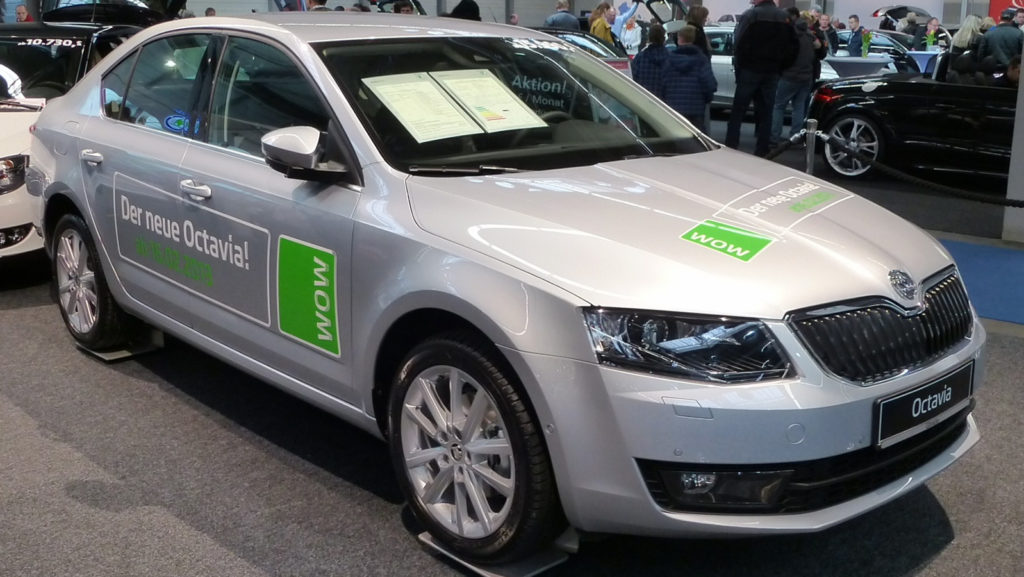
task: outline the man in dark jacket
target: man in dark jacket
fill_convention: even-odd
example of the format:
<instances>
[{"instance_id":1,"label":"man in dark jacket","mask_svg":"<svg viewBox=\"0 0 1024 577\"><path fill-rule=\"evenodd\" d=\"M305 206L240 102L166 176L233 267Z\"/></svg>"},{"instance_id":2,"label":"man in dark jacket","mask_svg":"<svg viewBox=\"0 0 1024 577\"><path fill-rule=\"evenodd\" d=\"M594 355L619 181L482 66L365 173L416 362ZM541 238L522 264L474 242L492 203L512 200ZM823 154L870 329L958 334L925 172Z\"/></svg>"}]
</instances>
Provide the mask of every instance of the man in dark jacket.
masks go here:
<instances>
[{"instance_id":1,"label":"man in dark jacket","mask_svg":"<svg viewBox=\"0 0 1024 577\"><path fill-rule=\"evenodd\" d=\"M852 57L861 57L864 39L863 37L865 30L860 24L859 15L853 14L848 17L848 26L851 32L848 42L847 49L848 55Z\"/></svg>"},{"instance_id":2,"label":"man in dark jacket","mask_svg":"<svg viewBox=\"0 0 1024 577\"><path fill-rule=\"evenodd\" d=\"M755 5L742 14L734 32L735 50L733 61L736 73L736 88L727 129L725 144L732 148L738 148L741 124L752 100L754 104L756 142L754 154L763 157L769 152L771 141L771 119L780 73L792 64L797 52L797 42L795 30L784 11L778 8L773 0L757 0Z\"/></svg>"},{"instance_id":3,"label":"man in dark jacket","mask_svg":"<svg viewBox=\"0 0 1024 577\"><path fill-rule=\"evenodd\" d=\"M824 13L819 16L814 29L821 34L825 39L829 55L835 55L839 45L839 39L837 29L832 25L830 15Z\"/></svg>"},{"instance_id":4,"label":"man in dark jacket","mask_svg":"<svg viewBox=\"0 0 1024 577\"><path fill-rule=\"evenodd\" d=\"M632 67L634 80L685 117L699 129L706 132L705 119L705 107L711 100L717 88L717 83L709 62L693 43L696 35L696 28L689 24L679 31L677 38L679 45L674 53L665 48L666 33L661 24L654 23L649 30L648 46L635 57Z\"/></svg>"},{"instance_id":5,"label":"man in dark jacket","mask_svg":"<svg viewBox=\"0 0 1024 577\"><path fill-rule=\"evenodd\" d=\"M797 12L793 18L799 46L798 53L791 66L784 70L779 81L772 117L772 142L780 142L785 111L788 104L792 102L791 126L789 136L792 137L800 131L804 124L810 92L815 73L815 65L824 54L825 47L809 28L809 22L803 18L795 8L790 9Z\"/></svg>"},{"instance_id":6,"label":"man in dark jacket","mask_svg":"<svg viewBox=\"0 0 1024 577\"><path fill-rule=\"evenodd\" d=\"M553 28L558 28L577 31L581 30L578 18L569 11L570 7L570 0L556 0L555 5L556 11L547 18L544 23L544 27Z\"/></svg>"},{"instance_id":7,"label":"man in dark jacket","mask_svg":"<svg viewBox=\"0 0 1024 577\"><path fill-rule=\"evenodd\" d=\"M1024 33L1014 25L1013 19L1015 15L1015 10L1007 9L1002 12L999 24L990 28L980 40L978 57L979 61L987 56L993 56L997 62L1000 70L1005 70L1013 56L1021 55L1024 44Z\"/></svg>"}]
</instances>

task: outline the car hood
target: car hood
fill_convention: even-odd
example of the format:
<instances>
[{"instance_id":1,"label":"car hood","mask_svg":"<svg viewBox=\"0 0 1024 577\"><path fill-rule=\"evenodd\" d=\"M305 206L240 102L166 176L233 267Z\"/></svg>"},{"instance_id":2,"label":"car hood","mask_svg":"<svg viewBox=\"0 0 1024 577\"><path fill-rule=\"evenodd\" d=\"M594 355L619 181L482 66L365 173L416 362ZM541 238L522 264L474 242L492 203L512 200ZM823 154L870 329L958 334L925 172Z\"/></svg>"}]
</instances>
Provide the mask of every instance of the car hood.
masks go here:
<instances>
[{"instance_id":1,"label":"car hood","mask_svg":"<svg viewBox=\"0 0 1024 577\"><path fill-rule=\"evenodd\" d=\"M519 175L448 178L410 177L408 185L415 220L424 230L518 268L574 294L592 305L640 308L778 319L797 309L872 295L886 296L908 307L917 303L901 300L889 280L890 271L905 270L917 283L953 263L947 252L927 233L877 205L834 185L729 149L697 154L639 159Z\"/></svg>"}]
</instances>

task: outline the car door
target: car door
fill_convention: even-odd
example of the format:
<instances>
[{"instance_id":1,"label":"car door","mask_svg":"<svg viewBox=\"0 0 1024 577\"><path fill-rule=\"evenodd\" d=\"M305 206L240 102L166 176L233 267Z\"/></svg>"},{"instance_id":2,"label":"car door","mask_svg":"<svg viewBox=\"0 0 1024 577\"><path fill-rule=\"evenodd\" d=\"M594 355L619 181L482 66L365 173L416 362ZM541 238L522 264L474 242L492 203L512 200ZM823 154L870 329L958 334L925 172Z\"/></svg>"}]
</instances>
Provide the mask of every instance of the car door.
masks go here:
<instances>
[{"instance_id":1,"label":"car door","mask_svg":"<svg viewBox=\"0 0 1024 577\"><path fill-rule=\"evenodd\" d=\"M180 196L183 252L196 259L208 276L194 289L196 296L191 313L196 330L226 347L341 399L352 399L347 376L351 346L348 338L350 285L348 276L353 224L351 218L360 194L354 186L289 178L267 165L261 151L260 137L274 129L291 126L313 126L326 135L333 117L322 93L294 57L282 47L257 38L238 36L228 38L213 84L211 104L198 137L185 152L175 190Z\"/></svg>"},{"instance_id":2,"label":"car door","mask_svg":"<svg viewBox=\"0 0 1024 577\"><path fill-rule=\"evenodd\" d=\"M978 173L1007 174L1009 152L1012 143L1016 106L1016 91L1012 89L986 86L933 82L926 97L915 99L916 136L913 140L920 150L921 164L941 169L946 166L969 166Z\"/></svg>"},{"instance_id":3,"label":"car door","mask_svg":"<svg viewBox=\"0 0 1024 577\"><path fill-rule=\"evenodd\" d=\"M189 284L199 282L198 274L177 248L182 233L175 217L181 209L177 183L178 168L189 143L192 109L198 87L197 76L211 39L209 34L186 34L155 39L119 63L105 74L101 82L100 113L87 120L77 144L88 213L117 281L131 298L185 324L189 324Z\"/></svg>"},{"instance_id":4,"label":"car door","mask_svg":"<svg viewBox=\"0 0 1024 577\"><path fill-rule=\"evenodd\" d=\"M712 105L718 107L726 107L731 106L736 88L735 70L733 64L734 45L732 28L722 29L714 29L709 27L705 29L711 49L711 63L714 75L718 84L718 89L714 95Z\"/></svg>"}]
</instances>

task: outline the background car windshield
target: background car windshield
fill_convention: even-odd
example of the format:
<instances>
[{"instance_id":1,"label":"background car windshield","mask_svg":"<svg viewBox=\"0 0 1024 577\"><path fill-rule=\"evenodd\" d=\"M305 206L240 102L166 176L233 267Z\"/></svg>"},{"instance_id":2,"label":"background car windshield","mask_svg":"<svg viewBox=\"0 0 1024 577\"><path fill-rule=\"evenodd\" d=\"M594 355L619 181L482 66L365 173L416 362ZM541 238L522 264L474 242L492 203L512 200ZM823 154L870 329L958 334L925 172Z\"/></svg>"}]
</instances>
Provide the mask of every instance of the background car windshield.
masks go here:
<instances>
[{"instance_id":1,"label":"background car windshield","mask_svg":"<svg viewBox=\"0 0 1024 577\"><path fill-rule=\"evenodd\" d=\"M531 170L584 165L630 157L708 151L708 143L689 129L680 117L637 88L621 74L577 48L560 41L517 38L444 38L351 42L317 45L317 50L389 163L402 170L427 172L439 168L476 168L487 166Z\"/></svg>"},{"instance_id":2,"label":"background car windshield","mask_svg":"<svg viewBox=\"0 0 1024 577\"><path fill-rule=\"evenodd\" d=\"M29 98L47 98L59 96L65 93L76 81L85 47L83 39L31 37L33 38L8 38L0 40L0 63L12 70L21 80L22 94Z\"/></svg>"}]
</instances>

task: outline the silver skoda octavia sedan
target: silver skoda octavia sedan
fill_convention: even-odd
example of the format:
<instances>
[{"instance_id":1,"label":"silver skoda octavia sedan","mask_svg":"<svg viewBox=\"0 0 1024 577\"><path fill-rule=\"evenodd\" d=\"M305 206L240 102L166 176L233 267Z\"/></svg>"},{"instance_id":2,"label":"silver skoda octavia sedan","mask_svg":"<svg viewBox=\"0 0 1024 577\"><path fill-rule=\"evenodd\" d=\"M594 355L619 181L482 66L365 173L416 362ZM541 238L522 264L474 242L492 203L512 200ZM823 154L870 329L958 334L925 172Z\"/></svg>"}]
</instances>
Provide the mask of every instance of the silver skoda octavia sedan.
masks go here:
<instances>
[{"instance_id":1,"label":"silver skoda octavia sedan","mask_svg":"<svg viewBox=\"0 0 1024 577\"><path fill-rule=\"evenodd\" d=\"M37 220L53 262L61 313L75 342L93 351L121 348L144 322L387 439L400 484L415 515L437 542L470 562L498 563L525 557L567 531L682 537L804 533L833 526L905 494L956 461L980 439L971 411L982 378L984 334L950 255L925 232L841 187L720 146L611 67L567 44L527 28L385 14L309 14L181 20L148 28L117 49L66 95L47 106L34 128L28 188L45 201Z\"/></svg>"}]
</instances>

